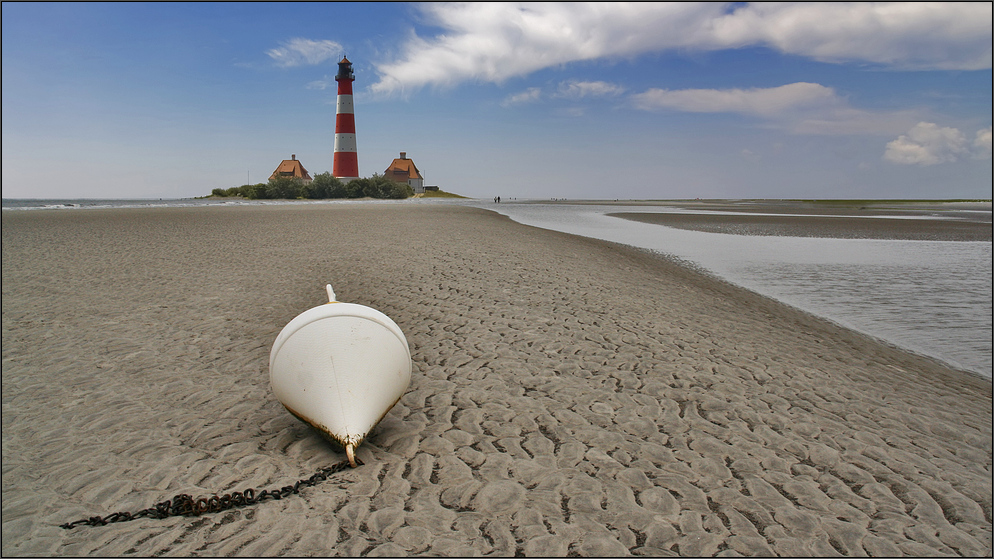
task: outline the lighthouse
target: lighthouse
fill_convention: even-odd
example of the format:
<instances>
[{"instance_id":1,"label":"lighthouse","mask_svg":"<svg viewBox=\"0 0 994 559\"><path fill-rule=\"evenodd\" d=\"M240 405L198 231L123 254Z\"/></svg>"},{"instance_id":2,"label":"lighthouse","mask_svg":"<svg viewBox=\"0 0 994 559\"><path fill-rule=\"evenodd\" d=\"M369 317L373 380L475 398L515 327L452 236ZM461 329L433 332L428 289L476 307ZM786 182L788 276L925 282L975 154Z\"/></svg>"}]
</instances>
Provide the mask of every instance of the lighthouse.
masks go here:
<instances>
[{"instance_id":1,"label":"lighthouse","mask_svg":"<svg viewBox=\"0 0 994 559\"><path fill-rule=\"evenodd\" d=\"M355 80L351 62L344 55L342 60L338 63L339 69L335 79L338 85L333 170L333 176L345 182L358 178L358 169L352 83Z\"/></svg>"}]
</instances>

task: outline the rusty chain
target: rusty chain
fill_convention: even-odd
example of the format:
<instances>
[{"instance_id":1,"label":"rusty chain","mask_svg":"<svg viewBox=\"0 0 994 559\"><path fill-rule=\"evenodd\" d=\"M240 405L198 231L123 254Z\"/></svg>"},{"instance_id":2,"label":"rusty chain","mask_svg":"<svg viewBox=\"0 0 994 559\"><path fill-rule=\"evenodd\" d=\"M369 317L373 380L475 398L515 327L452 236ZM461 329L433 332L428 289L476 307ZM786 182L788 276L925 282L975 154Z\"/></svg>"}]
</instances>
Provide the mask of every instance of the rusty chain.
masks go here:
<instances>
[{"instance_id":1,"label":"rusty chain","mask_svg":"<svg viewBox=\"0 0 994 559\"><path fill-rule=\"evenodd\" d=\"M195 517L207 513L219 512L233 508L253 505L268 499L278 500L299 492L300 487L309 487L326 480L329 476L350 468L349 460L346 460L332 466L323 468L308 478L300 479L292 485L288 485L278 489L263 490L257 495L252 488L220 496L216 494L209 497L194 498L187 494L179 494L172 499L158 503L151 507L134 513L125 511L113 513L104 517L96 516L78 520L60 525L63 529L71 529L79 525L102 526L112 523L130 521L145 517L162 519L173 516L182 516ZM362 465L361 461L357 458L356 465Z\"/></svg>"}]
</instances>

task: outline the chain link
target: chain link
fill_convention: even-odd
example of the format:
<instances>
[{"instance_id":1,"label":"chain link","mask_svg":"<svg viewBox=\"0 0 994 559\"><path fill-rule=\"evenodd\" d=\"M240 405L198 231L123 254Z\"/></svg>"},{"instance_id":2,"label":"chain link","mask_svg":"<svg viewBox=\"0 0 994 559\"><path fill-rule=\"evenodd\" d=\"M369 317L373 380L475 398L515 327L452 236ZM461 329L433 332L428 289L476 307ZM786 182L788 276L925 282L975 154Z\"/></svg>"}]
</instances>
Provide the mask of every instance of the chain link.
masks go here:
<instances>
[{"instance_id":1,"label":"chain link","mask_svg":"<svg viewBox=\"0 0 994 559\"><path fill-rule=\"evenodd\" d=\"M176 495L173 499L158 503L151 507L134 513L128 512L116 512L104 517L96 516L74 521L59 526L65 529L71 529L79 525L102 526L112 523L130 521L145 517L162 519L173 516L182 516L195 517L207 513L219 512L238 507L250 506L268 499L278 500L293 494L297 494L300 488L314 486L334 474L350 468L350 463L346 460L332 466L323 468L308 478L300 479L292 485L288 485L278 489L263 490L257 496L254 489L247 489L220 496L216 494L209 497L194 498L187 494ZM361 461L356 457L356 465L362 465Z\"/></svg>"}]
</instances>

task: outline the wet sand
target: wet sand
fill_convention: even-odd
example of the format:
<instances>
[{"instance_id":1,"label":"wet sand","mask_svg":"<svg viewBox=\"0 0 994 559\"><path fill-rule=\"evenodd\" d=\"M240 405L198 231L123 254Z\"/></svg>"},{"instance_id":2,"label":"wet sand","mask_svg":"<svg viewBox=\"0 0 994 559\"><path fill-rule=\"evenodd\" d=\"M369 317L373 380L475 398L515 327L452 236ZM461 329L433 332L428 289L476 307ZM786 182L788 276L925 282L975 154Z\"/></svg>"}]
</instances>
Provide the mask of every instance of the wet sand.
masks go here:
<instances>
[{"instance_id":1,"label":"wet sand","mask_svg":"<svg viewBox=\"0 0 994 559\"><path fill-rule=\"evenodd\" d=\"M439 204L363 204L2 212L3 443L2 555L293 555L539 555L991 555L992 419L991 382L892 347L638 250L523 226L484 210ZM182 492L198 495L288 485L342 459L344 455L281 407L268 387L268 353L279 330L298 313L324 302L323 284L332 282L340 300L372 306L392 317L407 335L415 364L411 388L357 452L365 464L285 499L196 518L145 519L102 527L58 528L62 523L88 516L143 509Z\"/></svg>"},{"instance_id":2,"label":"wet sand","mask_svg":"<svg viewBox=\"0 0 994 559\"><path fill-rule=\"evenodd\" d=\"M551 201L530 200L516 203L524 203L631 206L662 206L698 210L732 212L864 217L869 216L911 216L956 217L967 220L991 223L992 201L956 201L838 200L827 200L807 201L803 200L745 199L654 200L564 200Z\"/></svg>"},{"instance_id":3,"label":"wet sand","mask_svg":"<svg viewBox=\"0 0 994 559\"><path fill-rule=\"evenodd\" d=\"M950 241L992 241L991 202L932 202L868 201L714 200L690 201L603 201L604 205L619 206L619 211L608 215L641 222L706 232L746 235L818 237L834 238ZM699 213L624 213L623 208L630 205L668 207L694 211Z\"/></svg>"},{"instance_id":4,"label":"wet sand","mask_svg":"<svg viewBox=\"0 0 994 559\"><path fill-rule=\"evenodd\" d=\"M609 215L640 222L664 225L676 228L708 232L744 235L816 237L858 239L888 239L942 241L992 241L992 226L990 222L942 219L898 219L881 217L755 215L747 213L729 214L632 213L617 212Z\"/></svg>"}]
</instances>

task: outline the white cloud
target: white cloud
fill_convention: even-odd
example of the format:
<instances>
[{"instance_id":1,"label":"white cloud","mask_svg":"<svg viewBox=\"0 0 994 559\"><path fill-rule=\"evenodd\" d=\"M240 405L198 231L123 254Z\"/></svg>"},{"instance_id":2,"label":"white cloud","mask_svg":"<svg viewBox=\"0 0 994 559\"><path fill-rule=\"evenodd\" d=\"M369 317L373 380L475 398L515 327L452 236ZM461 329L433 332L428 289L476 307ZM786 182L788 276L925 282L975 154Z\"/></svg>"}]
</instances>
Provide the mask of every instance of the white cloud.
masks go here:
<instances>
[{"instance_id":1,"label":"white cloud","mask_svg":"<svg viewBox=\"0 0 994 559\"><path fill-rule=\"evenodd\" d=\"M894 135L905 131L921 118L911 111L874 112L852 108L844 97L837 94L834 89L816 83L799 82L772 88L728 89L697 89L675 90L653 89L630 96L630 102L635 108L650 111L670 110L684 112L738 114L763 119L767 125L798 134L815 135Z\"/></svg>"},{"instance_id":2,"label":"white cloud","mask_svg":"<svg viewBox=\"0 0 994 559\"><path fill-rule=\"evenodd\" d=\"M732 89L719 90L715 89L697 89L675 90L653 89L632 96L632 100L637 109L656 110L667 109L688 112L713 113L736 113L748 115L770 117L805 107L836 105L840 102L833 89L814 83L800 82L772 88Z\"/></svg>"},{"instance_id":3,"label":"white cloud","mask_svg":"<svg viewBox=\"0 0 994 559\"><path fill-rule=\"evenodd\" d=\"M905 134L900 135L897 139L888 143L883 158L893 163L910 165L915 164L925 166L948 162L955 162L959 157L968 153L967 141L963 133L957 129L949 127L941 127L934 123L926 122L919 122Z\"/></svg>"},{"instance_id":4,"label":"white cloud","mask_svg":"<svg viewBox=\"0 0 994 559\"><path fill-rule=\"evenodd\" d=\"M414 35L404 46L399 59L376 65L381 80L372 86L375 92L386 94L400 93L429 85L451 85L465 81L501 82L509 78L577 61L630 57L645 53L672 50L704 51L766 45L785 53L831 62L857 61L905 69L952 69L973 70L991 67L991 3L777 3L736 5L728 3L642 3L428 3L421 5L426 22L445 31L428 39Z\"/></svg>"},{"instance_id":5,"label":"white cloud","mask_svg":"<svg viewBox=\"0 0 994 559\"><path fill-rule=\"evenodd\" d=\"M726 48L753 45L768 45L786 53L804 56L828 62L862 61L905 69L946 69L975 70L991 67L991 29L992 7L990 3L917 2L893 3L860 2L856 3L754 3L714 21L712 37L716 44Z\"/></svg>"},{"instance_id":6,"label":"white cloud","mask_svg":"<svg viewBox=\"0 0 994 559\"><path fill-rule=\"evenodd\" d=\"M975 149L975 156L979 159L992 158L992 127L988 126L987 128L977 131L973 145Z\"/></svg>"},{"instance_id":7,"label":"white cloud","mask_svg":"<svg viewBox=\"0 0 994 559\"><path fill-rule=\"evenodd\" d=\"M331 59L335 59L343 50L342 46L334 41L326 40L315 40L300 38L295 38L283 43L280 47L269 50L267 54L281 67L291 67L309 65L316 65Z\"/></svg>"},{"instance_id":8,"label":"white cloud","mask_svg":"<svg viewBox=\"0 0 994 559\"><path fill-rule=\"evenodd\" d=\"M326 76L323 79L310 82L306 85L306 89L317 90L324 90L331 86L334 81Z\"/></svg>"},{"instance_id":9,"label":"white cloud","mask_svg":"<svg viewBox=\"0 0 994 559\"><path fill-rule=\"evenodd\" d=\"M621 95L625 90L625 88L617 85L601 81L582 81L570 80L560 84L558 90L557 97L571 99L579 99L587 97L607 97Z\"/></svg>"},{"instance_id":10,"label":"white cloud","mask_svg":"<svg viewBox=\"0 0 994 559\"><path fill-rule=\"evenodd\" d=\"M513 94L507 97L500 103L504 107L536 102L544 97L551 97L559 99L576 100L593 97L611 97L620 95L626 91L623 87L603 81L587 81L569 80L560 83L556 92L550 96L545 95L540 87L531 87L519 93Z\"/></svg>"},{"instance_id":11,"label":"white cloud","mask_svg":"<svg viewBox=\"0 0 994 559\"><path fill-rule=\"evenodd\" d=\"M819 135L879 135L892 136L906 130L922 117L917 111L882 111L876 112L852 108L845 104L833 107L827 107L823 110L797 114L790 124L790 129L793 133Z\"/></svg>"},{"instance_id":12,"label":"white cloud","mask_svg":"<svg viewBox=\"0 0 994 559\"><path fill-rule=\"evenodd\" d=\"M501 102L501 106L508 107L508 106L517 105L538 101L541 97L541 89L537 87L531 87L522 92L508 96Z\"/></svg>"}]
</instances>

